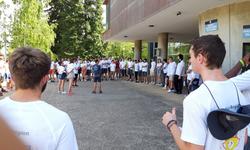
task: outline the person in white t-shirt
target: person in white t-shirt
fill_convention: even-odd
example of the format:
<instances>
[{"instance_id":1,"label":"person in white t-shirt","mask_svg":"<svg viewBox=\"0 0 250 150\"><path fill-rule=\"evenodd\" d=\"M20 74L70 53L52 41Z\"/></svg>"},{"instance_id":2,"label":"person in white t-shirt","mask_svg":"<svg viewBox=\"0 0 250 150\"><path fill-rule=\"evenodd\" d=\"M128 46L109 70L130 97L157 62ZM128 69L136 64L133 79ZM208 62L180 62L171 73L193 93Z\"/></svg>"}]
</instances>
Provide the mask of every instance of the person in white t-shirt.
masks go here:
<instances>
[{"instance_id":1,"label":"person in white t-shirt","mask_svg":"<svg viewBox=\"0 0 250 150\"><path fill-rule=\"evenodd\" d=\"M168 78L169 84L169 88L168 92L171 93L169 92L174 92L174 76L176 68L176 64L173 60L173 57L170 56L168 60L168 64L167 69L168 67L167 75L169 79Z\"/></svg>"},{"instance_id":2,"label":"person in white t-shirt","mask_svg":"<svg viewBox=\"0 0 250 150\"><path fill-rule=\"evenodd\" d=\"M206 35L196 39L191 42L191 47L189 52L191 57L191 62L193 71L197 72L201 75L204 82L199 88L191 93L184 99L183 106L183 119L182 130L178 127L176 117L176 110L174 107L171 112L166 112L163 117L162 121L172 135L179 149L200 150L211 150L232 149L242 150L244 147L246 131L246 127L240 130L232 137L226 140L218 140L213 136L208 128L207 121L208 114L212 111L220 109L225 109L238 108L240 103L241 105L245 105L249 104L249 100L245 99L245 98L233 82L227 79L224 75L221 68L226 52L224 44L220 38L216 35Z\"/></svg>"},{"instance_id":3,"label":"person in white t-shirt","mask_svg":"<svg viewBox=\"0 0 250 150\"><path fill-rule=\"evenodd\" d=\"M137 83L139 82L138 78L139 79L138 77L139 73L139 65L138 60L135 60L134 68L135 78L135 82Z\"/></svg>"},{"instance_id":4,"label":"person in white t-shirt","mask_svg":"<svg viewBox=\"0 0 250 150\"><path fill-rule=\"evenodd\" d=\"M58 81L59 79L58 84L58 93L61 94L66 94L66 92L64 90L64 84L66 76L67 76L65 67L60 60L58 63L57 71L58 73Z\"/></svg>"},{"instance_id":5,"label":"person in white t-shirt","mask_svg":"<svg viewBox=\"0 0 250 150\"><path fill-rule=\"evenodd\" d=\"M156 66L156 61L155 63L154 59L151 60L150 74L150 79L151 83L156 83L155 79L156 77L155 78Z\"/></svg>"},{"instance_id":6,"label":"person in white t-shirt","mask_svg":"<svg viewBox=\"0 0 250 150\"><path fill-rule=\"evenodd\" d=\"M174 83L175 89L177 94L182 94L183 84L183 79L185 72L185 64L183 59L183 55L181 54L179 54L178 57L179 63L177 64L176 71L174 77Z\"/></svg>"},{"instance_id":7,"label":"person in white t-shirt","mask_svg":"<svg viewBox=\"0 0 250 150\"><path fill-rule=\"evenodd\" d=\"M161 81L162 69L163 65L161 59L158 59L156 66L156 72L157 78L156 82L157 84L161 84L163 82Z\"/></svg>"},{"instance_id":8,"label":"person in white t-shirt","mask_svg":"<svg viewBox=\"0 0 250 150\"><path fill-rule=\"evenodd\" d=\"M26 146L27 149L32 150L78 150L78 147L74 130L71 120L67 113L64 112L41 100L41 96L46 87L46 83L48 82L49 78L48 74L50 67L51 60L45 53L37 49L29 48L17 48L11 55L9 61L9 66L15 85L16 89L11 96L7 97L0 101L0 117L4 119L9 126L16 134L22 141Z\"/></svg>"},{"instance_id":9,"label":"person in white t-shirt","mask_svg":"<svg viewBox=\"0 0 250 150\"><path fill-rule=\"evenodd\" d=\"M162 68L163 72L162 81L162 85L163 89L167 89L168 78L167 74L168 68L168 64L166 59L164 59L163 62L163 67Z\"/></svg>"},{"instance_id":10,"label":"person in white t-shirt","mask_svg":"<svg viewBox=\"0 0 250 150\"><path fill-rule=\"evenodd\" d=\"M144 83L148 83L148 64L147 59L145 59L142 64L142 71L143 81Z\"/></svg>"},{"instance_id":11,"label":"person in white t-shirt","mask_svg":"<svg viewBox=\"0 0 250 150\"><path fill-rule=\"evenodd\" d=\"M128 66L127 64L128 70L128 80L130 81L134 80L132 79L133 73L133 69L134 63L130 58L128 61Z\"/></svg>"},{"instance_id":12,"label":"person in white t-shirt","mask_svg":"<svg viewBox=\"0 0 250 150\"><path fill-rule=\"evenodd\" d=\"M113 59L110 65L110 66L111 80L115 80L115 74L116 68L116 64L114 60Z\"/></svg>"},{"instance_id":13,"label":"person in white t-shirt","mask_svg":"<svg viewBox=\"0 0 250 150\"><path fill-rule=\"evenodd\" d=\"M70 59L70 63L69 63L66 68L67 76L68 81L69 79L68 88L67 95L70 96L72 96L73 92L72 93L73 80L75 77L74 69L75 67L73 62L75 61L72 59Z\"/></svg>"},{"instance_id":14,"label":"person in white t-shirt","mask_svg":"<svg viewBox=\"0 0 250 150\"><path fill-rule=\"evenodd\" d=\"M249 65L250 65L250 53L247 53L232 69L225 74L226 77L231 78L230 80L234 82L241 91L245 97L249 100L250 100L250 69L246 70L244 70L245 67ZM244 150L250 150L250 125L248 125L248 139L246 144L244 148ZM237 76L239 72L242 72L244 74ZM235 78L232 78L233 77Z\"/></svg>"}]
</instances>

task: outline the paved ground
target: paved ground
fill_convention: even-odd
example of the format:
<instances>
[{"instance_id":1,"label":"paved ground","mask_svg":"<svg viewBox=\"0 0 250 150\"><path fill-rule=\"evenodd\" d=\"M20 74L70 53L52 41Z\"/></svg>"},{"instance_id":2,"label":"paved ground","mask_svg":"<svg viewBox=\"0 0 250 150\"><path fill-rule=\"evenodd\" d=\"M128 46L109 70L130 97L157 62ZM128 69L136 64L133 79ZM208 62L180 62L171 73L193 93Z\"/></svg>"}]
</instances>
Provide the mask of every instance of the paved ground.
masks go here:
<instances>
[{"instance_id":1,"label":"paved ground","mask_svg":"<svg viewBox=\"0 0 250 150\"><path fill-rule=\"evenodd\" d=\"M104 81L104 87L103 94L92 94L91 91L92 83L88 82L80 82L78 87L74 89L74 96L69 96L57 94L56 83L49 83L43 97L49 103L62 110L67 112L70 116L73 122L77 137L79 148L81 150L168 150L177 149L171 137L161 123L161 118L165 111L170 109L173 105L177 107L177 113L182 117L182 102L183 96L177 96L174 94L166 96L166 95L160 87L153 85L138 84L125 81ZM179 122L182 122L182 118L178 118Z\"/></svg>"}]
</instances>

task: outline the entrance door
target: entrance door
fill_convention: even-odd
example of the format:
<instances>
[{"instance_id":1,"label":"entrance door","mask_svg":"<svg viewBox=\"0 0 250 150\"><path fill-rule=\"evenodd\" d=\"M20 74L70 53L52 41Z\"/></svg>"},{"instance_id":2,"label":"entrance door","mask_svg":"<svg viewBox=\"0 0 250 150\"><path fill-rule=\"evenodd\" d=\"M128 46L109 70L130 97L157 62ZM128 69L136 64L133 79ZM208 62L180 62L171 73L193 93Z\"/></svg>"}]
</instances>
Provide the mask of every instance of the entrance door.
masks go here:
<instances>
[{"instance_id":1,"label":"entrance door","mask_svg":"<svg viewBox=\"0 0 250 150\"><path fill-rule=\"evenodd\" d=\"M243 56L245 56L245 54L250 53L250 43L243 43Z\"/></svg>"}]
</instances>

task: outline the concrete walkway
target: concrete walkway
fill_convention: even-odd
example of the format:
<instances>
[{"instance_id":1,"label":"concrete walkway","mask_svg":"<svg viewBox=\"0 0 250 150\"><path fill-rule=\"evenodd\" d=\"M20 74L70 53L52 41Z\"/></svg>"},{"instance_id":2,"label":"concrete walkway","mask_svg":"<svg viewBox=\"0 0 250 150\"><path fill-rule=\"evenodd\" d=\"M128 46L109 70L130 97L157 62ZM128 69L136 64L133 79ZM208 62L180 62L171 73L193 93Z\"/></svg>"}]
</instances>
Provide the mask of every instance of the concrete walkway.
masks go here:
<instances>
[{"instance_id":1,"label":"concrete walkway","mask_svg":"<svg viewBox=\"0 0 250 150\"><path fill-rule=\"evenodd\" d=\"M177 149L170 135L163 126L161 122L161 118L165 111L170 110L173 106L177 107L178 121L182 123L182 101L184 97L183 95L169 94L167 95L159 86L140 84L124 81L103 81L103 94L91 94L92 82L79 82L79 87L75 88L73 96L69 96L57 94L57 83L49 83L43 97L47 102L69 114L73 122L77 137L79 148L81 150L168 150Z\"/></svg>"}]
</instances>

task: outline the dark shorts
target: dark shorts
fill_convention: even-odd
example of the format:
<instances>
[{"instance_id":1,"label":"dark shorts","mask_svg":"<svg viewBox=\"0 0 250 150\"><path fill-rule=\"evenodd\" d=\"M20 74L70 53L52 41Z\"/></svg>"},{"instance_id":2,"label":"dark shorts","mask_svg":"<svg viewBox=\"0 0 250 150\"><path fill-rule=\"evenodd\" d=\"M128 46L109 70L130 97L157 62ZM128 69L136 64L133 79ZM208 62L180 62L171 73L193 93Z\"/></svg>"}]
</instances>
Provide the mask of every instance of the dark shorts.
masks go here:
<instances>
[{"instance_id":1,"label":"dark shorts","mask_svg":"<svg viewBox=\"0 0 250 150\"><path fill-rule=\"evenodd\" d=\"M147 72L142 72L142 76L145 77L147 77Z\"/></svg>"},{"instance_id":2,"label":"dark shorts","mask_svg":"<svg viewBox=\"0 0 250 150\"><path fill-rule=\"evenodd\" d=\"M91 74L91 70L87 70L87 73L85 73L89 76Z\"/></svg>"},{"instance_id":3,"label":"dark shorts","mask_svg":"<svg viewBox=\"0 0 250 150\"><path fill-rule=\"evenodd\" d=\"M66 73L62 73L64 74L58 74L58 79L63 80L66 78Z\"/></svg>"},{"instance_id":4,"label":"dark shorts","mask_svg":"<svg viewBox=\"0 0 250 150\"><path fill-rule=\"evenodd\" d=\"M94 82L101 82L101 77L94 77Z\"/></svg>"},{"instance_id":5,"label":"dark shorts","mask_svg":"<svg viewBox=\"0 0 250 150\"><path fill-rule=\"evenodd\" d=\"M103 68L102 70L102 74L106 74L108 69L107 68Z\"/></svg>"},{"instance_id":6,"label":"dark shorts","mask_svg":"<svg viewBox=\"0 0 250 150\"><path fill-rule=\"evenodd\" d=\"M72 80L76 81L78 77L78 74L75 74L74 79Z\"/></svg>"}]
</instances>

